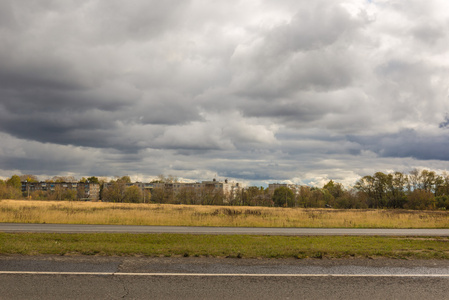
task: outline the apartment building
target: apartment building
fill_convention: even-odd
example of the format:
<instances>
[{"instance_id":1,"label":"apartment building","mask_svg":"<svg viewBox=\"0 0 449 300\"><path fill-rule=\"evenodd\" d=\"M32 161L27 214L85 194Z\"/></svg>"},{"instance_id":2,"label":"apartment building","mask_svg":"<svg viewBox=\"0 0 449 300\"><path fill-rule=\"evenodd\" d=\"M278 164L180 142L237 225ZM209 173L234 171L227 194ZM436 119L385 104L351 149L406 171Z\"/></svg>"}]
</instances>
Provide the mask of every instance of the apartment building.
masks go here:
<instances>
[{"instance_id":1,"label":"apartment building","mask_svg":"<svg viewBox=\"0 0 449 300\"><path fill-rule=\"evenodd\" d=\"M212 188L219 191L223 192L224 195L231 196L235 196L235 194L239 191L240 191L241 187L239 183L229 182L227 179L222 182L221 182L214 179L211 181L205 181L201 182L202 188Z\"/></svg>"},{"instance_id":2,"label":"apartment building","mask_svg":"<svg viewBox=\"0 0 449 300\"><path fill-rule=\"evenodd\" d=\"M86 183L78 182L31 182L23 181L22 184L22 192L29 194L33 192L38 190L47 192L51 192L57 190L73 190L77 191L79 199L92 201L100 199L100 186L98 183L94 183L84 182Z\"/></svg>"},{"instance_id":3,"label":"apartment building","mask_svg":"<svg viewBox=\"0 0 449 300\"><path fill-rule=\"evenodd\" d=\"M218 181L214 179L210 181L194 182L195 183L174 182L163 182L141 183L143 182L128 183L125 185L130 186L136 186L143 190L163 189L171 191L173 194L177 194L184 189L188 188L192 189L196 192L200 192L205 189L210 190L221 192L227 196L233 196L239 191L241 187L239 183L229 182L227 179L223 181ZM104 188L110 187L114 183L105 183Z\"/></svg>"}]
</instances>

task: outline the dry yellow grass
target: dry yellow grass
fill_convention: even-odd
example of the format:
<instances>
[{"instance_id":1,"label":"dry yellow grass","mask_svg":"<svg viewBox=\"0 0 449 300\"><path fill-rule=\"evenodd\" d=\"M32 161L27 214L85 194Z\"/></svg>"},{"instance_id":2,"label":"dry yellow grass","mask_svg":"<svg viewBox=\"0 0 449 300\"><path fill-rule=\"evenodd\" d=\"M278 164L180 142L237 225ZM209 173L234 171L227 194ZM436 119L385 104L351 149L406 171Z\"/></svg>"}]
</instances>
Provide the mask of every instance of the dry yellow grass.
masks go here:
<instances>
[{"instance_id":1,"label":"dry yellow grass","mask_svg":"<svg viewBox=\"0 0 449 300\"><path fill-rule=\"evenodd\" d=\"M205 206L146 204L127 204L119 203L85 202L36 201L24 200L1 200L0 205L0 222L35 223L97 224L150 225L199 226L226 226L249 227L323 227L370 228L449 228L449 212L443 211L376 210L346 210L324 209L282 208L254 207Z\"/></svg>"}]
</instances>

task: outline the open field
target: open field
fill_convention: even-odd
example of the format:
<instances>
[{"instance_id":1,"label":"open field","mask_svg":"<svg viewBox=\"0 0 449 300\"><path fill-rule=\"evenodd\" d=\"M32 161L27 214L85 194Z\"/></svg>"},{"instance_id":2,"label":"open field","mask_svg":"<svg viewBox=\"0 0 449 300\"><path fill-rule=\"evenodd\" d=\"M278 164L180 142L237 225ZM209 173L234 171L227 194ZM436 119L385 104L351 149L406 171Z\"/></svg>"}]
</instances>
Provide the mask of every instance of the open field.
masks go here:
<instances>
[{"instance_id":1,"label":"open field","mask_svg":"<svg viewBox=\"0 0 449 300\"><path fill-rule=\"evenodd\" d=\"M383 257L407 259L449 259L449 238L375 237L352 237L346 236L324 237L261 236L235 235L230 236L208 235L156 234L58 234L41 233L37 234L22 233L14 234L0 233L0 254L5 255L11 254L34 255L46 254L69 255L111 255L142 256L175 256L265 258L375 258Z\"/></svg>"},{"instance_id":2,"label":"open field","mask_svg":"<svg viewBox=\"0 0 449 300\"><path fill-rule=\"evenodd\" d=\"M136 204L89 202L6 200L1 200L0 205L0 222L23 223L53 223L76 224L111 224L136 225L206 226L253 227L304 227L327 228L449 228L449 212L445 211L378 210L347 210L325 209L281 208L257 207L216 206L199 206L156 204Z\"/></svg>"}]
</instances>

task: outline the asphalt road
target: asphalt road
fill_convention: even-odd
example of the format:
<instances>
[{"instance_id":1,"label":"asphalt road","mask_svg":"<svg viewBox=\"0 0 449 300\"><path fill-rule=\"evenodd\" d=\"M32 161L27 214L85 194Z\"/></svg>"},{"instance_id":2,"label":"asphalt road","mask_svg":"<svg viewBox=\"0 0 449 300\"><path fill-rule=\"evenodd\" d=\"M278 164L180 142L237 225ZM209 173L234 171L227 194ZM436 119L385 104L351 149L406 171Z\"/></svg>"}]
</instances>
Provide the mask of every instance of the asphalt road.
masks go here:
<instances>
[{"instance_id":1,"label":"asphalt road","mask_svg":"<svg viewBox=\"0 0 449 300\"><path fill-rule=\"evenodd\" d=\"M449 261L365 260L268 260L197 258L91 257L70 257L48 256L31 257L15 256L0 256L0 299L247 299L416 299L446 299L449 292Z\"/></svg>"},{"instance_id":2,"label":"asphalt road","mask_svg":"<svg viewBox=\"0 0 449 300\"><path fill-rule=\"evenodd\" d=\"M449 236L449 229L364 229L342 228L255 228L233 227L192 227L170 226L138 226L116 225L87 225L65 224L32 224L10 223L0 223L0 232L40 232L63 233L96 233L100 232L105 233L169 233L192 234L238 234L261 235L315 236L330 235L383 236Z\"/></svg>"}]
</instances>

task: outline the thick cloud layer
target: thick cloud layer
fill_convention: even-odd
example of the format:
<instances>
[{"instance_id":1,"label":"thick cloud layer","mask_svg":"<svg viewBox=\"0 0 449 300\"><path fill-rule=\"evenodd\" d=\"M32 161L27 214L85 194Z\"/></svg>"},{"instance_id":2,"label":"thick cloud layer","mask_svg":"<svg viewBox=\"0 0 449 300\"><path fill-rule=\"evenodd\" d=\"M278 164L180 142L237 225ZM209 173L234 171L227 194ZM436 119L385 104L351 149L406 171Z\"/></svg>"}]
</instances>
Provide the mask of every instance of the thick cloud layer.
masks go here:
<instances>
[{"instance_id":1,"label":"thick cloud layer","mask_svg":"<svg viewBox=\"0 0 449 300\"><path fill-rule=\"evenodd\" d=\"M212 177L229 178L253 184L281 181L320 185L331 178L350 185L359 177L375 171L407 171L413 168L447 169L449 165L448 95L449 87L449 4L446 0L414 1L355 0L281 1L141 1L21 1L3 0L0 7L0 176L9 176L13 173L29 173L45 176L60 174L110 176L128 174L144 180L161 173L199 180Z\"/></svg>"}]
</instances>

